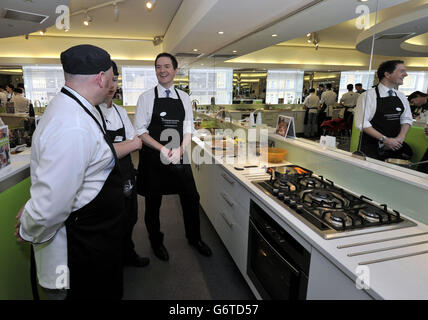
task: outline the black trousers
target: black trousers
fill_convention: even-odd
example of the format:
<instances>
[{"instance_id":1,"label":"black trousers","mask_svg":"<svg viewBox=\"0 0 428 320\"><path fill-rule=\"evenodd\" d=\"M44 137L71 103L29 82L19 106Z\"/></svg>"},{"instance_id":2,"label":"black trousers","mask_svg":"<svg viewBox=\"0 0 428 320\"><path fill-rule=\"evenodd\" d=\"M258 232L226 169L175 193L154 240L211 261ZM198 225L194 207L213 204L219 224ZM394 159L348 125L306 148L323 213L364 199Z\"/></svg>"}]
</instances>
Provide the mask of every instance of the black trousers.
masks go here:
<instances>
[{"instance_id":1,"label":"black trousers","mask_svg":"<svg viewBox=\"0 0 428 320\"><path fill-rule=\"evenodd\" d=\"M201 240L200 229L199 204L199 194L179 194L183 215L185 230L185 235L189 242L196 242ZM160 230L160 223L159 212L162 200L162 195L145 195L145 222L149 237L152 247L156 247L163 243L164 234Z\"/></svg>"},{"instance_id":2,"label":"black trousers","mask_svg":"<svg viewBox=\"0 0 428 320\"><path fill-rule=\"evenodd\" d=\"M138 219L138 206L137 193L136 188L134 188L132 194L129 198L125 198L125 204L124 221L123 226L124 224L123 239L123 259L126 263L126 261L132 261L136 257L135 246L132 237L133 229Z\"/></svg>"}]
</instances>

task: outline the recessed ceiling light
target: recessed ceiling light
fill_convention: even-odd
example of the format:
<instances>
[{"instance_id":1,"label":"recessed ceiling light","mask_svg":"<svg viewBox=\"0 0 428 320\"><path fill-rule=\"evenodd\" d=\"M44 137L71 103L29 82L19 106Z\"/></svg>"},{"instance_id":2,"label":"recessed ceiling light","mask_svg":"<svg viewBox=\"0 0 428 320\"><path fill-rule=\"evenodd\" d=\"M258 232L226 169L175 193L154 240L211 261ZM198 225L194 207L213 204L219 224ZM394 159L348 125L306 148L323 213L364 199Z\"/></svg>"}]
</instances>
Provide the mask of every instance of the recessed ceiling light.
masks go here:
<instances>
[{"instance_id":1,"label":"recessed ceiling light","mask_svg":"<svg viewBox=\"0 0 428 320\"><path fill-rule=\"evenodd\" d=\"M277 34L272 34L272 37L277 37Z\"/></svg>"},{"instance_id":2,"label":"recessed ceiling light","mask_svg":"<svg viewBox=\"0 0 428 320\"><path fill-rule=\"evenodd\" d=\"M222 31L218 31L219 36L220 35L223 35L225 33Z\"/></svg>"},{"instance_id":3,"label":"recessed ceiling light","mask_svg":"<svg viewBox=\"0 0 428 320\"><path fill-rule=\"evenodd\" d=\"M361 2L368 2L368 0L358 0Z\"/></svg>"},{"instance_id":4,"label":"recessed ceiling light","mask_svg":"<svg viewBox=\"0 0 428 320\"><path fill-rule=\"evenodd\" d=\"M237 50L233 50L232 52L235 53L237 53Z\"/></svg>"},{"instance_id":5,"label":"recessed ceiling light","mask_svg":"<svg viewBox=\"0 0 428 320\"><path fill-rule=\"evenodd\" d=\"M193 49L194 52L197 52L199 50L197 49Z\"/></svg>"}]
</instances>

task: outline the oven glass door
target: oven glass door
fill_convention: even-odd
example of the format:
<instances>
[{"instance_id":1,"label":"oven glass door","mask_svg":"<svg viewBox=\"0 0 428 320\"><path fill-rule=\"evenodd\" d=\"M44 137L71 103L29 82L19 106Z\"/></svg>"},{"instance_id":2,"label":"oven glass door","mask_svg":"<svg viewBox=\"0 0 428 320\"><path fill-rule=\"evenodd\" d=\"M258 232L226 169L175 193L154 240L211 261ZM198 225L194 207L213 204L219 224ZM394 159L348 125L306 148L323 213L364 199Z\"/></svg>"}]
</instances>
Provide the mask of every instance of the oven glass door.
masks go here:
<instances>
[{"instance_id":1,"label":"oven glass door","mask_svg":"<svg viewBox=\"0 0 428 320\"><path fill-rule=\"evenodd\" d=\"M248 273L263 299L293 300L300 299L305 299L307 280L304 274L298 270L286 260L281 255L268 241L263 235L255 224L250 220L249 237Z\"/></svg>"}]
</instances>

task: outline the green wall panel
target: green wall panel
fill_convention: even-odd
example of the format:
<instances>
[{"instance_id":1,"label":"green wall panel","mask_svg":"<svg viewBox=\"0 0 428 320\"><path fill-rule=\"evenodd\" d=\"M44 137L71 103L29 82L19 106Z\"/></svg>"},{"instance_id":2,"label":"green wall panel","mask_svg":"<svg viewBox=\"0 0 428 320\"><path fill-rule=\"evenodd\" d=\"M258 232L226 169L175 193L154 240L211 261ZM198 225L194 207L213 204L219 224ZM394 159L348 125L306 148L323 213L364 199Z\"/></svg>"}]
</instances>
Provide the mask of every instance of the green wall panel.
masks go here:
<instances>
[{"instance_id":1,"label":"green wall panel","mask_svg":"<svg viewBox=\"0 0 428 320\"><path fill-rule=\"evenodd\" d=\"M16 220L17 213L30 197L30 188L31 182L30 177L24 180L0 194L0 255L1 259L0 268L0 299L32 299L30 279L30 244L26 243L18 243L14 235Z\"/></svg>"}]
</instances>

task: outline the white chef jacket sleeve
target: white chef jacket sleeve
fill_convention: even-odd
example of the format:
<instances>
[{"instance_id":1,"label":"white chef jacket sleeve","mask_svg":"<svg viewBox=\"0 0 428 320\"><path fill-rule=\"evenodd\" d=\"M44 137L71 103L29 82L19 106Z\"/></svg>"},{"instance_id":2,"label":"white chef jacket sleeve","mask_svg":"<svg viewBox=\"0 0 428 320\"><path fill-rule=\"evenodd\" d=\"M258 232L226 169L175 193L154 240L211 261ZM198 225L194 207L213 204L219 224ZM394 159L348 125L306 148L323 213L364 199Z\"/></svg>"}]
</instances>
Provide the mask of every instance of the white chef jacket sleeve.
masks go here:
<instances>
[{"instance_id":1,"label":"white chef jacket sleeve","mask_svg":"<svg viewBox=\"0 0 428 320\"><path fill-rule=\"evenodd\" d=\"M139 136L145 133L149 133L148 128L150 124L151 120L151 113L149 111L153 104L155 100L150 99L148 94L142 93L138 99L137 103L135 116L134 123L134 127L137 135Z\"/></svg>"},{"instance_id":2,"label":"white chef jacket sleeve","mask_svg":"<svg viewBox=\"0 0 428 320\"><path fill-rule=\"evenodd\" d=\"M185 110L185 117L183 125L183 133L184 135L189 133L193 134L197 131L194 129L193 120L193 111L189 95L185 93L179 93Z\"/></svg>"},{"instance_id":3,"label":"white chef jacket sleeve","mask_svg":"<svg viewBox=\"0 0 428 320\"><path fill-rule=\"evenodd\" d=\"M132 139L136 136L136 132L130 120L126 110L125 108L118 106L118 109L121 115L122 120L124 124L125 128L126 139L129 140L134 140Z\"/></svg>"},{"instance_id":4,"label":"white chef jacket sleeve","mask_svg":"<svg viewBox=\"0 0 428 320\"><path fill-rule=\"evenodd\" d=\"M32 179L32 185L30 189L31 198L26 204L20 220L21 224L20 231L20 235L22 239L35 243L42 243L50 240L63 225L72 211L72 206L76 196L83 183L84 174L89 164L91 154L90 143L87 142L88 132L80 128L72 128L59 133L49 132L43 140L43 147L40 151L40 155L41 159L37 168L31 175Z\"/></svg>"},{"instance_id":5,"label":"white chef jacket sleeve","mask_svg":"<svg viewBox=\"0 0 428 320\"><path fill-rule=\"evenodd\" d=\"M361 130L361 125L363 122L363 113L364 115L364 121L363 128L372 127L370 121L374 116L376 109L376 100L372 96L369 91L367 91L361 94L360 94L358 98L354 116L356 129L357 128ZM364 107L366 109L364 112Z\"/></svg>"}]
</instances>

